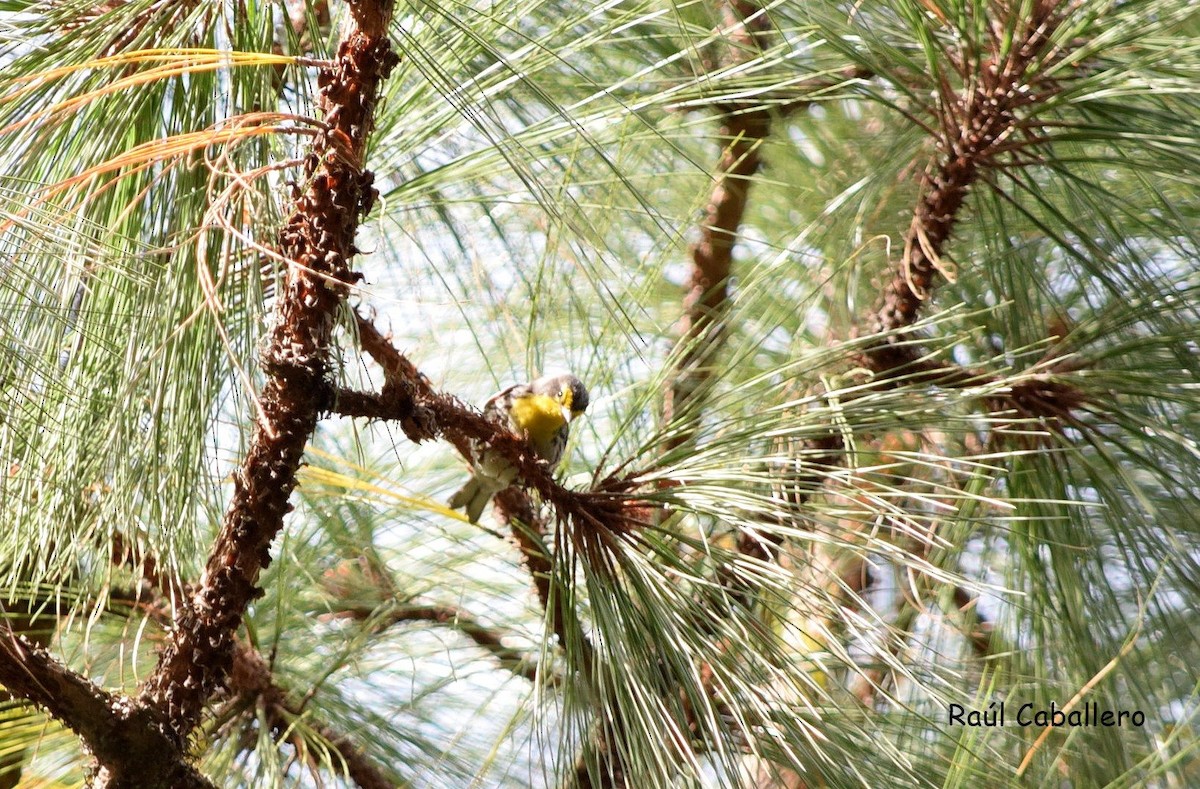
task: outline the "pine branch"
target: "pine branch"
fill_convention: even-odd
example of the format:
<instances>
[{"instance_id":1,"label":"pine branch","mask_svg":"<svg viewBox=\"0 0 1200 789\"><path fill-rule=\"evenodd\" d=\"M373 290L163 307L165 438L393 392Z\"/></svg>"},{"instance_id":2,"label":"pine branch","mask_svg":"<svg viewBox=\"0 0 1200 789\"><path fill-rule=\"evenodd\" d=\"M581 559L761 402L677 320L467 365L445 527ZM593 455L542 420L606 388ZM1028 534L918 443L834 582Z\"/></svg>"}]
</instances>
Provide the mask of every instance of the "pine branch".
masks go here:
<instances>
[{"instance_id":1,"label":"pine branch","mask_svg":"<svg viewBox=\"0 0 1200 789\"><path fill-rule=\"evenodd\" d=\"M628 786L626 774L620 759L615 740L616 725L601 722L590 736L588 747L577 758L568 789L623 789ZM593 769L588 760L589 750L600 757L599 769Z\"/></svg>"},{"instance_id":2,"label":"pine branch","mask_svg":"<svg viewBox=\"0 0 1200 789\"><path fill-rule=\"evenodd\" d=\"M195 587L174 576L160 571L156 557L145 552L134 540L130 540L120 532L116 532L112 535L110 555L110 560L113 565L123 567L137 572L144 582L160 596L174 602L184 600L195 592Z\"/></svg>"},{"instance_id":3,"label":"pine branch","mask_svg":"<svg viewBox=\"0 0 1200 789\"><path fill-rule=\"evenodd\" d=\"M516 468L525 488L536 490L543 500L551 504L560 518L572 524L579 533L621 533L637 525L626 511L626 494L637 486L636 474L607 478L590 490L574 491L559 485L550 468L531 450L523 439L455 396L434 390L424 375L371 323L359 316L358 327L363 349L384 368L386 382L380 395L339 389L331 410L336 414L399 421L414 443L442 436L454 445L465 458L472 458L471 445L477 442L497 452ZM532 512L522 504L518 509L524 513Z\"/></svg>"},{"instance_id":4,"label":"pine branch","mask_svg":"<svg viewBox=\"0 0 1200 789\"><path fill-rule=\"evenodd\" d=\"M504 645L504 636L500 631L483 625L471 614L454 606L409 603L393 605L385 603L381 606L357 606L343 607L329 614L331 618L371 622L373 632L380 632L399 623L426 622L444 625L465 636L497 660L500 666L515 675L533 682L537 681L537 660L519 650Z\"/></svg>"},{"instance_id":5,"label":"pine branch","mask_svg":"<svg viewBox=\"0 0 1200 789\"><path fill-rule=\"evenodd\" d=\"M699 240L691 249L691 271L679 326L679 346L683 348L668 379L663 405L663 418L666 424L683 417L692 425L698 424L703 393L711 380L715 358L726 342L724 320L729 309L728 286L733 264L733 252L745 214L753 175L761 168L761 146L770 133L773 116L797 109L804 103L792 102L785 108L771 109L763 105L720 104L720 139L729 141L715 167L715 180L699 232ZM628 785L626 768L621 757L624 728L619 719L598 721L576 762L572 780L578 789L620 789ZM757 3L735 0L724 5L726 31L731 39L733 58L742 60L760 55L766 48L771 23ZM743 532L737 540L740 553L765 561L775 560L779 541ZM729 572L718 570L734 597L749 607L751 596ZM695 436L695 427L677 432L665 447L669 450L688 444ZM689 715L689 727L694 739L702 739L698 721ZM708 681L704 686L718 708L722 704ZM829 463L835 463L841 441L835 437L837 447ZM863 75L848 72L847 78Z\"/></svg>"},{"instance_id":6,"label":"pine branch","mask_svg":"<svg viewBox=\"0 0 1200 789\"><path fill-rule=\"evenodd\" d=\"M1019 109L1044 99L1055 89L1030 70L1041 60L1062 18L1057 12L1060 0L1034 0L1027 20L1009 46L1007 56L1002 56L1004 26L998 23L987 26L993 53L967 81L969 87L959 94L943 77L939 85L939 107L940 135L937 141L938 152L923 175L922 193L905 236L904 251L869 320L870 332L894 332L888 339L865 350L867 367L880 374L892 374L916 363L920 354L902 330L912 326L948 267L945 248L958 219L968 192L987 168L993 166L998 150L1020 126ZM957 66L966 75L969 69L965 61ZM1014 13L1022 7L1017 4L1008 6Z\"/></svg>"},{"instance_id":7,"label":"pine branch","mask_svg":"<svg viewBox=\"0 0 1200 789\"><path fill-rule=\"evenodd\" d=\"M969 192L979 180L1017 156L1016 167L1035 162L1026 149L1041 142L1032 122L1021 118L1020 110L1051 98L1061 87L1041 74L1050 61L1067 57L1070 52L1057 49L1051 39L1064 18L1061 0L1035 0L1030 7L1008 2L998 8L1014 14L1026 11L1029 16L1016 24L1013 40L1006 42L1006 24L994 19L986 27L988 53L954 52L949 57L966 87L957 92L944 75L938 83L936 153L922 176L922 191L905 236L904 251L868 321L868 331L891 334L863 351L862 362L886 386L899 382L950 388L987 386L1000 378L987 372L929 360L910 330L939 283L954 269L945 252ZM1083 427L1073 412L1089 400L1078 387L1058 375L1083 368L1081 361L1055 358L1062 351L1053 344L1035 372L1019 383L988 395L984 404L991 413L1012 413L1019 419L1039 422L1049 431L1060 432L1064 425ZM1045 439L1024 435L1004 439L1029 445L1042 443Z\"/></svg>"},{"instance_id":8,"label":"pine branch","mask_svg":"<svg viewBox=\"0 0 1200 789\"><path fill-rule=\"evenodd\" d=\"M95 758L98 766L91 785L95 787L170 787L174 789L213 789L213 785L189 765L179 744L157 727L151 713L122 696L109 693L55 660L45 649L14 633L5 620L0 617L0 682L9 692L42 708L77 734Z\"/></svg>"},{"instance_id":9,"label":"pine branch","mask_svg":"<svg viewBox=\"0 0 1200 789\"><path fill-rule=\"evenodd\" d=\"M1005 647L997 648L994 625L978 609L978 599L961 586L956 585L950 590L951 600L961 620L960 628L963 636L978 659L986 660L1003 651ZM894 623L895 636L888 649L894 655L899 656L907 646L913 623L920 611L919 607L909 596L900 596L897 601ZM860 596L872 583L872 574L866 560L856 556L841 574L842 586L848 594L847 604L855 609ZM864 670L855 684L852 692L864 705L873 706L877 691L882 688L886 679L886 672L877 666ZM928 545L921 555L926 558Z\"/></svg>"},{"instance_id":10,"label":"pine branch","mask_svg":"<svg viewBox=\"0 0 1200 789\"><path fill-rule=\"evenodd\" d=\"M962 587L955 585L951 589L952 600L959 614L975 620L962 631L969 645L979 658L986 659L994 654L991 642L994 628L975 610L977 601ZM886 648L894 656L899 658L908 647L917 619L926 610L923 602L906 593L897 595L893 620L890 629L893 634ZM852 693L866 706L874 706L877 692L884 689L889 674L883 666L874 666L864 670L853 685ZM861 567L852 566L843 571L842 578L849 581L848 591L853 592L852 600L872 581L870 572L864 561ZM931 545L922 543L914 548L921 559L929 559ZM916 584L923 589L933 582L924 576Z\"/></svg>"},{"instance_id":11,"label":"pine branch","mask_svg":"<svg viewBox=\"0 0 1200 789\"><path fill-rule=\"evenodd\" d=\"M518 470L524 485L537 490L544 500L550 502L564 522L599 536L631 527L631 518L623 515L621 495L635 486L634 476L606 480L598 491L575 492L560 487L547 466L531 454L524 441L455 397L436 391L419 369L384 336L373 323L359 314L356 321L362 349L384 369L385 382L380 394L338 391L333 412L346 416L398 421L411 441L418 442L441 436L450 441L467 460L473 459L472 442L479 442L504 455ZM497 494L493 501L498 515L510 528L552 632L563 649L575 652L584 675L590 675L595 668L595 652L590 640L576 627L569 627L570 607L564 596L553 594L554 561L543 548L549 527L524 488L513 485ZM595 545L585 538L584 545Z\"/></svg>"},{"instance_id":12,"label":"pine branch","mask_svg":"<svg viewBox=\"0 0 1200 789\"><path fill-rule=\"evenodd\" d=\"M256 585L260 571L270 563L270 546L292 506L289 502L303 451L324 406L330 342L336 312L355 276L349 264L360 217L369 211L374 198L371 174L361 168L380 84L397 61L386 38L392 0L351 2L352 23L340 43L336 63L320 71L321 104L328 127L306 159L307 191L296 196L294 210L280 234L279 249L291 263L263 362L268 378L261 395L262 415L241 468L235 475L234 495L197 590L185 607L155 670L140 690L139 707L152 711L178 743L183 743L230 667L235 633L251 600L261 594Z\"/></svg>"},{"instance_id":13,"label":"pine branch","mask_svg":"<svg viewBox=\"0 0 1200 789\"><path fill-rule=\"evenodd\" d=\"M494 502L498 516L508 525L522 556L522 560L531 579L540 605L548 618L551 631L562 649L577 652L579 664L586 674L594 669L594 649L590 640L578 628L568 601L564 595L553 593L552 581L555 571L553 558L544 548L549 526L526 492L513 485L496 495ZM568 621L575 625L568 628Z\"/></svg>"},{"instance_id":14,"label":"pine branch","mask_svg":"<svg viewBox=\"0 0 1200 789\"><path fill-rule=\"evenodd\" d=\"M962 631L978 658L990 658L995 652L994 643L995 627L978 609L978 597L972 595L960 586L955 586L952 593L953 604L962 618L963 616Z\"/></svg>"},{"instance_id":15,"label":"pine branch","mask_svg":"<svg viewBox=\"0 0 1200 789\"><path fill-rule=\"evenodd\" d=\"M42 600L11 600L6 604L0 603L0 619L5 622L13 634L24 637L37 647L46 648L49 644L54 629L35 624L35 618L44 612L57 616L58 612L52 603L44 607ZM13 748L6 751L0 751L0 789L14 789L20 784L25 753L24 749ZM11 699L20 699L21 695L14 695L0 686L0 704Z\"/></svg>"},{"instance_id":16,"label":"pine branch","mask_svg":"<svg viewBox=\"0 0 1200 789\"><path fill-rule=\"evenodd\" d=\"M669 451L693 441L700 414L700 397L711 379L715 358L725 344L725 318L729 308L728 285L733 263L733 251L744 216L753 176L761 166L760 148L770 131L772 115L768 108L720 105L720 139L729 141L719 157L705 216L699 228L700 239L691 249L691 269L679 327L679 347L684 348L668 377L662 410L664 424L686 417L690 426L677 432L664 447ZM620 718L598 720L578 755L572 777L574 789L624 789L628 784L627 770L622 757L624 728ZM724 5L725 31L732 45L729 50L733 59L743 60L761 54L767 44L769 20L756 3L734 0ZM610 703L607 708L613 716L620 706Z\"/></svg>"},{"instance_id":17,"label":"pine branch","mask_svg":"<svg viewBox=\"0 0 1200 789\"><path fill-rule=\"evenodd\" d=\"M721 107L719 139L729 140L716 166L713 186L700 230L700 239L691 249L692 263L683 314L679 323L679 346L685 349L677 360L664 396L663 417L668 424L688 409L711 376L711 368L715 355L724 344L723 318L728 309L728 284L732 266L732 253L744 215L753 176L761 165L761 144L770 132L771 112L763 106L748 109L733 105ZM759 53L765 48L769 21L754 3L738 1L725 6L726 32L734 46L729 50L743 59ZM689 442L694 434L694 429L676 434L667 445L669 450Z\"/></svg>"},{"instance_id":18,"label":"pine branch","mask_svg":"<svg viewBox=\"0 0 1200 789\"><path fill-rule=\"evenodd\" d=\"M832 430L827 435L805 440L794 457L793 465L781 473L779 486L781 498L787 501L791 510L799 511L822 486L830 471L839 467L843 458L844 444L841 434ZM782 541L776 533L770 532L759 534L743 531L738 536L738 550L742 555L766 562L774 562L778 557L778 551ZM739 592L738 597L746 606L752 603L748 592Z\"/></svg>"},{"instance_id":19,"label":"pine branch","mask_svg":"<svg viewBox=\"0 0 1200 789\"><path fill-rule=\"evenodd\" d=\"M103 47L99 49L100 56L112 56L136 47L137 43L148 29L170 30L183 23L202 4L197 0L184 0L183 2L164 4L155 3L143 7L129 23ZM81 13L63 27L67 31L83 28L103 15L112 13L115 9L127 4L131 0L108 0L83 9Z\"/></svg>"}]
</instances>

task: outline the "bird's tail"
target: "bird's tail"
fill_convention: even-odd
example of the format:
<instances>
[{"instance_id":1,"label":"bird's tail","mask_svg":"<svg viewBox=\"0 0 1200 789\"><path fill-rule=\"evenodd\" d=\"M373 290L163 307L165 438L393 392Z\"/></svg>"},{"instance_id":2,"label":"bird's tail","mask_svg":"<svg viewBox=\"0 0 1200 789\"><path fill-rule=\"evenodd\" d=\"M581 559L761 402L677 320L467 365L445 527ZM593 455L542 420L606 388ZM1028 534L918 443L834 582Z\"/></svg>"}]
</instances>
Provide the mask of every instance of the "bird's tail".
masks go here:
<instances>
[{"instance_id":1,"label":"bird's tail","mask_svg":"<svg viewBox=\"0 0 1200 789\"><path fill-rule=\"evenodd\" d=\"M472 523L477 523L484 509L493 496L505 487L508 483L498 484L497 480L476 474L471 477L459 490L452 495L448 502L448 506L452 509L464 509L468 519Z\"/></svg>"}]
</instances>

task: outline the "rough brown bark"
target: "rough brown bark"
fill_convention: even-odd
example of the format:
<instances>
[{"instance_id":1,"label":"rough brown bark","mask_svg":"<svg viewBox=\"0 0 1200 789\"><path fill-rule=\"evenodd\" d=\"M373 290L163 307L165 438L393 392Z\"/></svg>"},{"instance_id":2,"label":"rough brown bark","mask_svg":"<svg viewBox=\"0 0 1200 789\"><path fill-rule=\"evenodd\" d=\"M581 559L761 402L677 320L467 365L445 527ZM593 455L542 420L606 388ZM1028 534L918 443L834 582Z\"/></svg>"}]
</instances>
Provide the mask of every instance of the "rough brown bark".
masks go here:
<instances>
[{"instance_id":1,"label":"rough brown bark","mask_svg":"<svg viewBox=\"0 0 1200 789\"><path fill-rule=\"evenodd\" d=\"M260 594L256 584L260 571L270 563L269 547L283 524L301 457L321 411L328 406L326 375L335 313L354 277L349 264L360 217L369 211L374 197L371 174L361 169L379 86L397 61L386 36L391 0L350 3L354 22L342 39L335 62L320 72L321 104L328 126L305 161L307 184L280 234L279 251L292 262L263 361L268 377L260 398L262 413L241 468L234 474L234 494L196 593L186 606L138 700L139 708L152 711L177 742L182 743L199 720L203 707L229 671L235 635L250 601Z\"/></svg>"},{"instance_id":2,"label":"rough brown bark","mask_svg":"<svg viewBox=\"0 0 1200 789\"><path fill-rule=\"evenodd\" d=\"M580 664L586 669L591 669L594 655L590 642L581 634L572 641L567 626L567 602L552 593L552 578L555 571L553 559L543 548L548 531L548 525L526 492L514 485L496 495L494 503L501 520L508 525L531 580L540 605L548 620L550 628L561 648L567 649L577 645Z\"/></svg>"},{"instance_id":3,"label":"rough brown bark","mask_svg":"<svg viewBox=\"0 0 1200 789\"><path fill-rule=\"evenodd\" d=\"M58 612L47 611L41 616L35 619L34 615L39 609L39 604L34 601L8 601L8 604L0 604L0 620L6 625L13 636L21 636L37 647L47 648L54 630L51 623ZM20 784L25 753L21 750L10 749L6 752L0 752L0 789L14 789ZM20 695L15 695L0 687L0 704L13 699L20 699ZM10 637L8 633L0 632L0 638Z\"/></svg>"}]
</instances>

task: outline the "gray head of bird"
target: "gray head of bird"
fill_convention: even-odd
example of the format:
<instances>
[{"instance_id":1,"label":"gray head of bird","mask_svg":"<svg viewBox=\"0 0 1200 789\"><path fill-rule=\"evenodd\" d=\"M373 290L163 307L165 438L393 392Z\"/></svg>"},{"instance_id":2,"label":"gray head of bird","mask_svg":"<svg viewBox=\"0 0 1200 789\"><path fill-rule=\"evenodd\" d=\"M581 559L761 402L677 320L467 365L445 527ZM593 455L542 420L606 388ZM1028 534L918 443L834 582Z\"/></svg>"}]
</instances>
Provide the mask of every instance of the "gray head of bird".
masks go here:
<instances>
[{"instance_id":1,"label":"gray head of bird","mask_svg":"<svg viewBox=\"0 0 1200 789\"><path fill-rule=\"evenodd\" d=\"M589 394L586 387L576 376L568 374L541 377L534 381L530 388L536 394L542 394L550 397L559 403L565 421L569 423L572 419L581 415L586 411L590 401Z\"/></svg>"}]
</instances>

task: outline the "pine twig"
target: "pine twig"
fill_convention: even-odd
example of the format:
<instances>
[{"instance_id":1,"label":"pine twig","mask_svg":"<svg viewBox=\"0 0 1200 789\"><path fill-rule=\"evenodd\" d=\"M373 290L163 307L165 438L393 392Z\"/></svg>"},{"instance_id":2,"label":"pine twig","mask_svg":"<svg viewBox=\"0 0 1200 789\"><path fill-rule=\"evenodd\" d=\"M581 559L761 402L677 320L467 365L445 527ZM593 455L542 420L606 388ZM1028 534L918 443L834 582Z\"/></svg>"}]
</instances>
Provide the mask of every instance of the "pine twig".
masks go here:
<instances>
[{"instance_id":1,"label":"pine twig","mask_svg":"<svg viewBox=\"0 0 1200 789\"><path fill-rule=\"evenodd\" d=\"M229 680L229 692L235 696L252 703L264 712L267 725L276 732L281 733L289 730L294 720L304 714L302 706L293 700L290 694L277 684L270 666L258 651L239 639L235 644ZM319 736L329 743L342 761L349 777L361 789L393 789L396 785L350 737L325 724L317 723L312 726Z\"/></svg>"},{"instance_id":2,"label":"pine twig","mask_svg":"<svg viewBox=\"0 0 1200 789\"><path fill-rule=\"evenodd\" d=\"M504 645L504 634L481 623L472 614L454 606L412 603L392 605L386 603L381 606L363 606L343 607L328 616L337 619L347 619L357 621L371 621L376 632L398 624L417 622L426 622L444 625L468 638L476 645L496 659L500 666L515 675L531 682L537 682L537 661L520 650Z\"/></svg>"},{"instance_id":3,"label":"pine twig","mask_svg":"<svg viewBox=\"0 0 1200 789\"><path fill-rule=\"evenodd\" d=\"M195 586L157 572L157 558L141 551L136 544L119 533L113 537L112 563L140 571L143 584L139 590L125 594L113 593L109 599L126 603L142 611L164 628L170 627L171 600L183 599L194 591ZM291 719L303 713L302 705L292 702L288 693L277 684L270 666L253 647L237 638L226 689L236 696L262 703L268 714L268 723L278 731L287 730ZM313 726L322 738L332 744L341 757L351 778L360 789L379 789L393 785L375 764L351 738L327 725L315 722Z\"/></svg>"}]
</instances>

